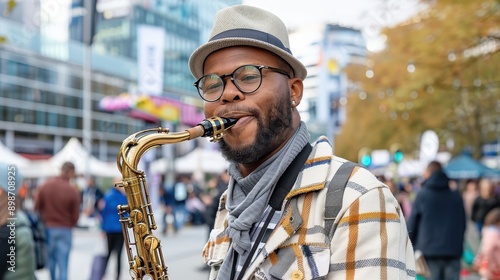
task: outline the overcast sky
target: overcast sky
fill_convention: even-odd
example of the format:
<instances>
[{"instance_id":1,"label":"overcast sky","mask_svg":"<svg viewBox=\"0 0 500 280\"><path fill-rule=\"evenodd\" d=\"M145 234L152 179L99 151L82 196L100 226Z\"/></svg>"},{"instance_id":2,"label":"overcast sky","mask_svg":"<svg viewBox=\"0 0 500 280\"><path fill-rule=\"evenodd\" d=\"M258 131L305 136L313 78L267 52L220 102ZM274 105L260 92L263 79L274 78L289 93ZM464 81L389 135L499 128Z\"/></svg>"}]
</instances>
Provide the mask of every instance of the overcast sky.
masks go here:
<instances>
[{"instance_id":1,"label":"overcast sky","mask_svg":"<svg viewBox=\"0 0 500 280\"><path fill-rule=\"evenodd\" d=\"M415 0L316 0L243 0L243 3L263 8L277 14L288 26L293 27L305 22L320 21L326 21L336 23L341 23L357 27L365 25L368 21L374 21L383 23L396 21L409 15L415 10Z\"/></svg>"},{"instance_id":2,"label":"overcast sky","mask_svg":"<svg viewBox=\"0 0 500 280\"><path fill-rule=\"evenodd\" d=\"M367 41L372 41L377 39L380 27L391 25L399 22L403 20L416 12L416 0L243 0L244 4L256 6L265 9L278 15L285 23L290 28L295 28L302 25L319 22L326 23L333 23L361 29Z\"/></svg>"}]
</instances>

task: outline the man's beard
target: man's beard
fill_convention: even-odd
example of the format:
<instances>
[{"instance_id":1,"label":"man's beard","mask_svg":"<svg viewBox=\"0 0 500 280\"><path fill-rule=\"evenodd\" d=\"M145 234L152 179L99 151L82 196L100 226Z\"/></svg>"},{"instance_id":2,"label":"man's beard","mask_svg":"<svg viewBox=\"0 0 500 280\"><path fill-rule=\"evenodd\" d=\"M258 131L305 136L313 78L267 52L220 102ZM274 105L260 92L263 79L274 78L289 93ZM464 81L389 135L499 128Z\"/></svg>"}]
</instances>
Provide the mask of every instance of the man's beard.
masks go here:
<instances>
[{"instance_id":1,"label":"man's beard","mask_svg":"<svg viewBox=\"0 0 500 280\"><path fill-rule=\"evenodd\" d=\"M257 127L259 129L255 140L252 144L246 147L230 147L225 143L224 139L218 142L222 154L228 161L246 164L256 162L268 154L285 140L285 131L291 128L292 122L291 101L287 94L281 94L281 97L275 105L270 110L269 118L267 121L263 119L259 111L255 110L251 111L256 118L258 123Z\"/></svg>"}]
</instances>

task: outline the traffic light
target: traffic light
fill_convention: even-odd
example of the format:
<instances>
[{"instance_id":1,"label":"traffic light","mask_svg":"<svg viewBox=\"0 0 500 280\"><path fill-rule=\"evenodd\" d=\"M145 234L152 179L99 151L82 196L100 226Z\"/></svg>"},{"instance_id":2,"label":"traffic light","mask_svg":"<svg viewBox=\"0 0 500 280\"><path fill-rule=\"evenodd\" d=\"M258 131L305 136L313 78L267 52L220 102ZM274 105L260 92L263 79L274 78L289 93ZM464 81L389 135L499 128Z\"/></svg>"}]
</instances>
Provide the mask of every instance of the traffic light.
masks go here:
<instances>
[{"instance_id":1,"label":"traffic light","mask_svg":"<svg viewBox=\"0 0 500 280\"><path fill-rule=\"evenodd\" d=\"M394 162L399 163L403 160L404 155L402 151L400 150L396 150L393 156L393 158Z\"/></svg>"},{"instance_id":2,"label":"traffic light","mask_svg":"<svg viewBox=\"0 0 500 280\"><path fill-rule=\"evenodd\" d=\"M404 154L399 144L394 144L392 145L391 146L391 151L393 163L394 162L398 164L401 163L404 157Z\"/></svg>"},{"instance_id":3,"label":"traffic light","mask_svg":"<svg viewBox=\"0 0 500 280\"><path fill-rule=\"evenodd\" d=\"M365 167L369 167L372 164L371 149L365 147L365 148L360 149L358 156L358 162Z\"/></svg>"}]
</instances>

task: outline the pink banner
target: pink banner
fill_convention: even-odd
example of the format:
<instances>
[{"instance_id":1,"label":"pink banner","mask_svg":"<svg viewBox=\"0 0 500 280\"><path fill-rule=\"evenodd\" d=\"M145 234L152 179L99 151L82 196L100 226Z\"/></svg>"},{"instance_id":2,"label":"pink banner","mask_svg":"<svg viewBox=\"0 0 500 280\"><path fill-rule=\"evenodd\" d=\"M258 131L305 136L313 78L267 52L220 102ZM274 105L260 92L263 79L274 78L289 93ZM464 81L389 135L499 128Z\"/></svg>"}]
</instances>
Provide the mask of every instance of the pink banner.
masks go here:
<instances>
[{"instance_id":1,"label":"pink banner","mask_svg":"<svg viewBox=\"0 0 500 280\"><path fill-rule=\"evenodd\" d=\"M158 96L141 95L135 96L126 93L116 96L106 96L101 100L99 105L101 109L109 112L122 111L139 111L139 114L131 113L132 116L149 121L153 119L169 121L173 123L180 123L192 126L196 125L205 118L201 109L195 106L181 102L181 101Z\"/></svg>"}]
</instances>

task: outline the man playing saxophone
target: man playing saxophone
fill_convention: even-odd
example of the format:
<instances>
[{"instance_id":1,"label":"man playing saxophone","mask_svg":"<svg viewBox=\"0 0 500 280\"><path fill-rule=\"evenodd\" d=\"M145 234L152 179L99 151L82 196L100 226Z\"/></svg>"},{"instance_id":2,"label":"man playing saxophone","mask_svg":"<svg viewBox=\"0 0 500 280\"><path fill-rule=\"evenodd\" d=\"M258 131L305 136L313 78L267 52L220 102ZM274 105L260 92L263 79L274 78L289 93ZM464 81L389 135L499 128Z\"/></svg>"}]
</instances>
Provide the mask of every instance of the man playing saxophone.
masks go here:
<instances>
[{"instance_id":1,"label":"man playing saxophone","mask_svg":"<svg viewBox=\"0 0 500 280\"><path fill-rule=\"evenodd\" d=\"M413 249L408 237L405 221L397 201L388 188L364 168L348 164L346 160L333 155L331 145L326 137L321 137L311 144L305 123L301 119L297 107L301 102L307 70L301 62L293 56L289 48L287 29L281 20L271 13L251 6L237 5L222 10L217 13L209 41L196 49L190 58L189 66L196 81L195 86L204 103L204 112L207 117L216 116L239 119L218 143L223 155L230 163L228 171L230 179L226 193L222 196L215 224L203 253L204 260L211 268L210 279L415 279ZM338 178L345 178L345 191L329 193L329 184L335 185ZM337 213L330 217L329 213Z\"/></svg>"}]
</instances>

